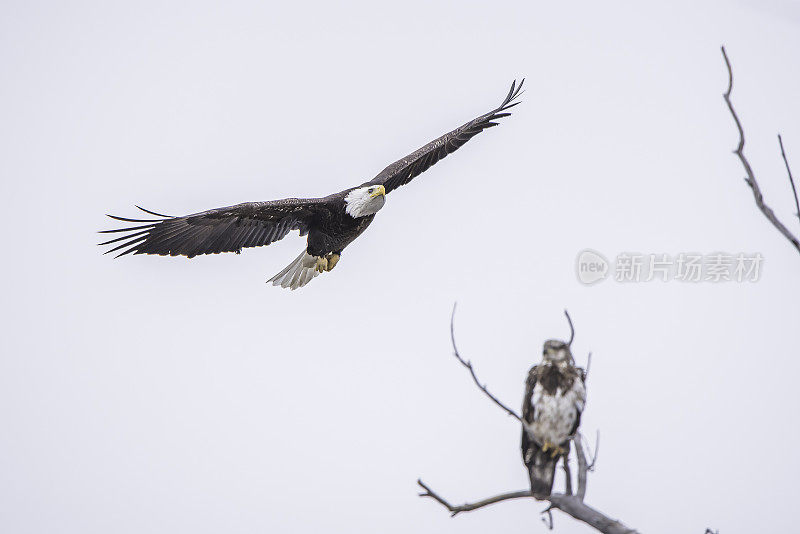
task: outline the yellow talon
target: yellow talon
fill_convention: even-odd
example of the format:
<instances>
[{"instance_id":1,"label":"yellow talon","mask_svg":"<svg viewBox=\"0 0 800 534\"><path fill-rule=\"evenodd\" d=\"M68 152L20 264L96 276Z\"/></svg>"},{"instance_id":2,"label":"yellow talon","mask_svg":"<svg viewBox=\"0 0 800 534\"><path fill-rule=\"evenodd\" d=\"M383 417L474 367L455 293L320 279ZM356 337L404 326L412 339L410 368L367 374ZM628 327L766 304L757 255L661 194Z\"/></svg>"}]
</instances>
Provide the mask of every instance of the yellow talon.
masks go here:
<instances>
[{"instance_id":1,"label":"yellow talon","mask_svg":"<svg viewBox=\"0 0 800 534\"><path fill-rule=\"evenodd\" d=\"M567 450L546 440L542 446L542 452L546 453L546 452L550 451L551 458L555 458L560 455L565 454Z\"/></svg>"},{"instance_id":2,"label":"yellow talon","mask_svg":"<svg viewBox=\"0 0 800 534\"><path fill-rule=\"evenodd\" d=\"M340 255L335 253L327 256L327 264L326 271L330 271L335 267L338 262L340 258Z\"/></svg>"},{"instance_id":3,"label":"yellow talon","mask_svg":"<svg viewBox=\"0 0 800 534\"><path fill-rule=\"evenodd\" d=\"M323 271L329 270L328 267L328 259L325 257L318 257L316 261L316 271L320 273L325 272Z\"/></svg>"}]
</instances>

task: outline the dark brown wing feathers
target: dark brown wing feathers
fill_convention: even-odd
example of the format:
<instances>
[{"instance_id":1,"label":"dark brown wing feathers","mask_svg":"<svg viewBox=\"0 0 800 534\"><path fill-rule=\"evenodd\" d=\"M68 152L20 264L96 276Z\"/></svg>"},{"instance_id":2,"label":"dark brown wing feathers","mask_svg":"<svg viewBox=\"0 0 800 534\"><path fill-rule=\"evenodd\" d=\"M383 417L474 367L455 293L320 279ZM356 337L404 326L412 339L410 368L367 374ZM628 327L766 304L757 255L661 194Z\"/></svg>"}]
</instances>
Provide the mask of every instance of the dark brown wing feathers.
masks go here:
<instances>
[{"instance_id":1,"label":"dark brown wing feathers","mask_svg":"<svg viewBox=\"0 0 800 534\"><path fill-rule=\"evenodd\" d=\"M284 237L292 230L299 230L301 235L306 234L317 216L333 209L332 199L338 195L317 199L289 199L267 202L246 203L181 217L163 215L137 206L142 211L157 218L153 219L134 219L108 215L113 219L128 223L140 223L133 226L99 232L108 234L121 233L126 234L104 242L99 245L116 245L105 253L121 251L116 257L132 254L182 255L190 257L202 254L214 254L224 252L238 252L243 248L267 245ZM511 115L506 111L520 103L516 100L522 93L523 79L518 85L514 82L501 105L435 140L386 168L371 181L362 185L384 185L387 193L405 184L454 151L483 130L497 125L495 120Z\"/></svg>"},{"instance_id":2,"label":"dark brown wing feathers","mask_svg":"<svg viewBox=\"0 0 800 534\"><path fill-rule=\"evenodd\" d=\"M238 252L243 248L267 245L284 237L292 230L299 230L302 235L306 233L316 213L325 206L321 199L285 199L280 201L247 203L207 211L183 217L166 216L141 208L145 212L160 218L154 219L134 219L108 215L114 220L143 224L99 232L108 234L124 232L122 236L99 244L104 245L119 243L105 254L122 250L117 257L129 254L150 254L194 257L201 254L214 254L224 252Z\"/></svg>"},{"instance_id":3,"label":"dark brown wing feathers","mask_svg":"<svg viewBox=\"0 0 800 534\"><path fill-rule=\"evenodd\" d=\"M442 136L403 158L393 163L387 167L372 180L362 185L384 185L387 193L410 182L414 178L448 155L459 148L474 136L486 129L497 125L495 120L511 115L505 111L520 103L517 99L522 93L523 80L517 85L514 80L505 99L497 108L468 122L456 129Z\"/></svg>"}]
</instances>

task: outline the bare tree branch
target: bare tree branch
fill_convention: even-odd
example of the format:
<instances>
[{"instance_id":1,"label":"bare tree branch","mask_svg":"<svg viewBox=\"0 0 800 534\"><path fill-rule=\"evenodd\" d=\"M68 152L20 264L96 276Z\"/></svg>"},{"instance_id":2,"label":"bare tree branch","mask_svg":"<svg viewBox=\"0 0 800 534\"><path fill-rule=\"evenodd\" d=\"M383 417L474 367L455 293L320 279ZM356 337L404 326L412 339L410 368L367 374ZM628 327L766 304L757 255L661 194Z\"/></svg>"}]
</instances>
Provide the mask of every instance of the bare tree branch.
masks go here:
<instances>
[{"instance_id":1,"label":"bare tree branch","mask_svg":"<svg viewBox=\"0 0 800 534\"><path fill-rule=\"evenodd\" d=\"M577 489L576 496L581 502L584 500L586 492L587 480L588 466L582 443L582 435L579 433L573 437L573 442L575 446L578 469Z\"/></svg>"},{"instance_id":2,"label":"bare tree branch","mask_svg":"<svg viewBox=\"0 0 800 534\"><path fill-rule=\"evenodd\" d=\"M569 495L573 495L572 483L572 479L571 470L569 464L569 458L566 454L562 459L563 464L563 468L565 476L565 494Z\"/></svg>"},{"instance_id":3,"label":"bare tree branch","mask_svg":"<svg viewBox=\"0 0 800 534\"><path fill-rule=\"evenodd\" d=\"M729 75L729 81L727 90L723 95L724 99L735 122L739 135L739 143L734 153L737 155L743 166L747 175L745 181L750 187L752 191L756 205L764 215L781 234L800 252L800 242L778 218L770 207L765 204L762 193L759 186L754 173L748 161L743 152L745 141L743 128L730 99L733 83L733 77L731 65L725 50L724 45L721 50Z\"/></svg>"},{"instance_id":4,"label":"bare tree branch","mask_svg":"<svg viewBox=\"0 0 800 534\"><path fill-rule=\"evenodd\" d=\"M795 202L796 209L796 213L795 213L800 221L800 201L798 201L798 196L797 192L791 171L785 152L783 144L781 135L778 133L778 139L782 157L786 168L792 190Z\"/></svg>"},{"instance_id":5,"label":"bare tree branch","mask_svg":"<svg viewBox=\"0 0 800 534\"><path fill-rule=\"evenodd\" d=\"M454 320L457 303L454 303L451 318L450 329L452 346L453 346L454 355L462 365L468 369L476 385L497 405L505 411L509 415L515 418L519 421L524 424L521 418L516 412L509 408L501 402L493 395L488 390L485 385L481 384L476 375L472 366L471 362L464 360L460 355L456 345L454 330Z\"/></svg>"},{"instance_id":6,"label":"bare tree branch","mask_svg":"<svg viewBox=\"0 0 800 534\"><path fill-rule=\"evenodd\" d=\"M553 509L558 509L577 520L585 523L605 534L638 534L635 530L629 528L620 522L611 518L587 505L576 496L561 494L553 494L548 499L551 505L543 513L548 512ZM452 505L433 491L421 481L417 481L426 491L419 496L433 498L448 510L453 517L459 513L474 510L492 504L506 500L521 498L532 497L531 491L521 491L506 493L478 501L457 506Z\"/></svg>"},{"instance_id":7,"label":"bare tree branch","mask_svg":"<svg viewBox=\"0 0 800 534\"><path fill-rule=\"evenodd\" d=\"M525 490L505 493L492 497L471 503L466 503L462 505L452 505L447 501L436 493L425 484L421 479L416 482L426 491L424 493L420 493L419 496L424 497L429 497L434 499L451 512L451 517L455 516L459 513L473 510L506 500L513 499L532 497L532 492Z\"/></svg>"},{"instance_id":8,"label":"bare tree branch","mask_svg":"<svg viewBox=\"0 0 800 534\"><path fill-rule=\"evenodd\" d=\"M579 467L577 495L570 495L565 493L553 494L546 499L551 504L541 513L548 515L542 519L548 527L552 525L551 509L558 509L577 520L584 522L604 534L636 534L636 531L609 517L585 504L583 500L586 490L586 482L588 466L580 441L580 436L576 434L573 438ZM532 493L528 491L521 491L505 493L478 501L457 506L452 505L436 493L419 479L418 484L426 491L419 496L433 498L449 511L452 516L506 500L532 497Z\"/></svg>"},{"instance_id":9,"label":"bare tree branch","mask_svg":"<svg viewBox=\"0 0 800 534\"><path fill-rule=\"evenodd\" d=\"M574 325L568 312L565 308L564 313L567 319L570 329L570 337L567 344L570 348L575 336L575 332ZM591 359L592 353L588 352L587 361L586 367L583 372L583 378L585 382L588 377L588 375L591 363Z\"/></svg>"},{"instance_id":10,"label":"bare tree branch","mask_svg":"<svg viewBox=\"0 0 800 534\"><path fill-rule=\"evenodd\" d=\"M558 509L576 519L587 524L603 534L637 534L637 531L629 528L620 522L609 517L587 505L576 496L570 496L562 494L555 494L550 496L549 500L553 509Z\"/></svg>"}]
</instances>

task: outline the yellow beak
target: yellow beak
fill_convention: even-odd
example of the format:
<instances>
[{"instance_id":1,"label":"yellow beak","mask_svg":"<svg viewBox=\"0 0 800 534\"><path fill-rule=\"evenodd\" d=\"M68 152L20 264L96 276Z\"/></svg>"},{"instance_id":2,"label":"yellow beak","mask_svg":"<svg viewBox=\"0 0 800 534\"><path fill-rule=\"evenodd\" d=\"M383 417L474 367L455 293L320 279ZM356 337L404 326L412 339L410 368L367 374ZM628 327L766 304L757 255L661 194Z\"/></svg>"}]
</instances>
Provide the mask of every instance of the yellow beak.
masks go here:
<instances>
[{"instance_id":1,"label":"yellow beak","mask_svg":"<svg viewBox=\"0 0 800 534\"><path fill-rule=\"evenodd\" d=\"M383 185L379 185L376 189L369 197L374 198L380 196L385 196L386 193L385 188Z\"/></svg>"}]
</instances>

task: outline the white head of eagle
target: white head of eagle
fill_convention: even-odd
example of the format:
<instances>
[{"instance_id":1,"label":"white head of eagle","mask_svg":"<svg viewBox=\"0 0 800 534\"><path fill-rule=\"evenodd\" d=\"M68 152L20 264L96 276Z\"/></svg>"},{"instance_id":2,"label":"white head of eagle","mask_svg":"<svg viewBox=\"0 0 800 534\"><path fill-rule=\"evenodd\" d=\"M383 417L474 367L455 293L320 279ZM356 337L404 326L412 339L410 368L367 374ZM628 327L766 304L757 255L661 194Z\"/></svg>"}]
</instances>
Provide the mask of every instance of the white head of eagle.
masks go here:
<instances>
[{"instance_id":1,"label":"white head of eagle","mask_svg":"<svg viewBox=\"0 0 800 534\"><path fill-rule=\"evenodd\" d=\"M381 185L374 186L362 187L351 190L346 196L344 200L346 205L345 212L354 218L362 217L375 214L384 206L386 197L385 187Z\"/></svg>"}]
</instances>

